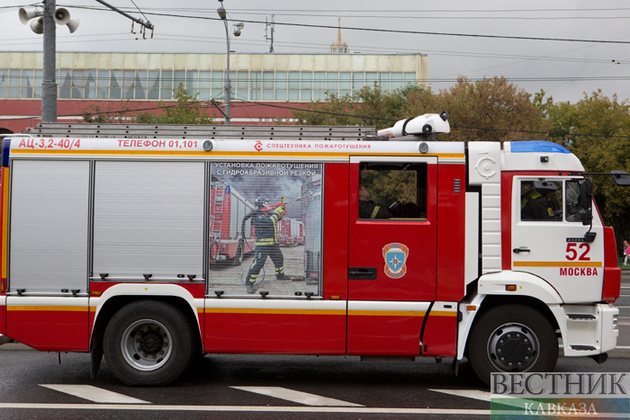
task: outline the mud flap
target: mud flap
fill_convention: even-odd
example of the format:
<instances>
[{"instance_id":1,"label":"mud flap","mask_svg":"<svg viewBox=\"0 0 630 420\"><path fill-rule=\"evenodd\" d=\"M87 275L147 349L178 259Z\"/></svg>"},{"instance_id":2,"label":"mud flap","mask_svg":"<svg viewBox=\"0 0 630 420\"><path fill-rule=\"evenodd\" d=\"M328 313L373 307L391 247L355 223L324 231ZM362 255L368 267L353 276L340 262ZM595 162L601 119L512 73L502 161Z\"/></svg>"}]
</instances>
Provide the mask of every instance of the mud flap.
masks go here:
<instances>
[{"instance_id":1,"label":"mud flap","mask_svg":"<svg viewBox=\"0 0 630 420\"><path fill-rule=\"evenodd\" d=\"M101 364L103 356L103 349L99 342L95 341L94 345L91 351L91 367L90 378L95 379Z\"/></svg>"}]
</instances>

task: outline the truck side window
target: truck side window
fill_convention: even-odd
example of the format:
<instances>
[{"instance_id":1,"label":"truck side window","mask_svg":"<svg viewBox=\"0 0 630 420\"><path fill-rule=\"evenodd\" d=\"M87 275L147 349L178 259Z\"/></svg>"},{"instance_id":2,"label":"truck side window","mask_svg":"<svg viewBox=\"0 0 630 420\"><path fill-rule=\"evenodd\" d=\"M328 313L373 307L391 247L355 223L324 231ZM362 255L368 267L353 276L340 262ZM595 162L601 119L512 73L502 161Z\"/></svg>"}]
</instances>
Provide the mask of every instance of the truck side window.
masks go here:
<instances>
[{"instance_id":1,"label":"truck side window","mask_svg":"<svg viewBox=\"0 0 630 420\"><path fill-rule=\"evenodd\" d=\"M387 163L365 162L361 164L360 177L360 183L358 187L359 197L359 206L358 211L360 219L415 219L426 220L427 174L427 166L423 163Z\"/></svg>"},{"instance_id":2,"label":"truck side window","mask_svg":"<svg viewBox=\"0 0 630 420\"><path fill-rule=\"evenodd\" d=\"M538 181L521 181L521 220L528 221L558 221L563 219L562 210L562 182L556 181L536 180Z\"/></svg>"},{"instance_id":3,"label":"truck side window","mask_svg":"<svg viewBox=\"0 0 630 420\"><path fill-rule=\"evenodd\" d=\"M575 181L567 181L566 184L565 207L566 207L566 220L570 222L581 222L582 220L581 212L582 208L580 204L580 191L579 182Z\"/></svg>"}]
</instances>

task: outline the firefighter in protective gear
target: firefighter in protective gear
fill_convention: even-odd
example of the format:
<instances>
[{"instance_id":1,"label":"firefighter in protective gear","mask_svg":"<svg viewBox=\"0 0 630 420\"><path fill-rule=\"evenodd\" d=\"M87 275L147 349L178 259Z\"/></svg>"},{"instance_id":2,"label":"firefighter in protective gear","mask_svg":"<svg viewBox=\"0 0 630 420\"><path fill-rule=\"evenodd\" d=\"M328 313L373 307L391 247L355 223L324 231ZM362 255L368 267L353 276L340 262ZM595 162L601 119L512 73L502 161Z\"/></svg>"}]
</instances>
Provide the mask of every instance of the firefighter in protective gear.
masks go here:
<instances>
[{"instance_id":1,"label":"firefighter in protective gear","mask_svg":"<svg viewBox=\"0 0 630 420\"><path fill-rule=\"evenodd\" d=\"M242 224L242 231L244 231L246 220L251 218L254 225L256 241L255 254L254 260L248 272L245 283L248 294L252 294L256 291L254 287L258 278L259 273L264 266L268 256L271 259L275 267L275 272L277 280L284 280L289 278L284 273L284 259L277 240L277 222L285 216L287 211L284 198L281 202L275 205L267 207L268 200L262 197L255 200L256 208L244 217Z\"/></svg>"},{"instance_id":2,"label":"firefighter in protective gear","mask_svg":"<svg viewBox=\"0 0 630 420\"><path fill-rule=\"evenodd\" d=\"M359 184L359 218L384 219L392 218L392 214L387 210L377 205L372 201L370 200L371 196L371 192L369 188L362 184Z\"/></svg>"},{"instance_id":3,"label":"firefighter in protective gear","mask_svg":"<svg viewBox=\"0 0 630 420\"><path fill-rule=\"evenodd\" d=\"M553 220L557 218L554 213L554 209L558 206L553 201L555 198L557 187L555 183L547 181L535 181L532 188L522 196L521 205L521 220Z\"/></svg>"}]
</instances>

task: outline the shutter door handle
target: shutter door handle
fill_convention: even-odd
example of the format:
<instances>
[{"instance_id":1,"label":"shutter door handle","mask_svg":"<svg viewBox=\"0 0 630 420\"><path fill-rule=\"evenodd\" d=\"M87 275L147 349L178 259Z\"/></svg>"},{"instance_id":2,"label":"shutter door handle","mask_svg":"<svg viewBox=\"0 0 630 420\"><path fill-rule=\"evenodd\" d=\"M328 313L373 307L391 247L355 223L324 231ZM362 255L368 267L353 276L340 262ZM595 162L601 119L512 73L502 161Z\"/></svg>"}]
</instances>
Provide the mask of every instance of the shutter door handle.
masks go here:
<instances>
[{"instance_id":1,"label":"shutter door handle","mask_svg":"<svg viewBox=\"0 0 630 420\"><path fill-rule=\"evenodd\" d=\"M522 247L518 247L520 248L515 248L514 247L513 252L518 254L524 252L531 252L530 249Z\"/></svg>"}]
</instances>

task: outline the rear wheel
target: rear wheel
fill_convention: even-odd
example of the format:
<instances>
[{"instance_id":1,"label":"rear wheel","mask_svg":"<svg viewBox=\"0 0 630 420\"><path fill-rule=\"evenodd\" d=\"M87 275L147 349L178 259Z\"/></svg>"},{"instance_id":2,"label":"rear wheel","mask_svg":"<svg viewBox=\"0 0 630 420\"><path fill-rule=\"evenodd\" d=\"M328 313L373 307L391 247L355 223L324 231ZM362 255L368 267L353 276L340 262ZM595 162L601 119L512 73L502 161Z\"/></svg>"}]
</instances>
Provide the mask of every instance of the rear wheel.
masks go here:
<instances>
[{"instance_id":1,"label":"rear wheel","mask_svg":"<svg viewBox=\"0 0 630 420\"><path fill-rule=\"evenodd\" d=\"M103 349L107 364L118 379L128 385L139 386L164 386L177 379L186 369L192 361L194 337L192 327L181 311L169 304L159 301L146 300L131 303L119 310L112 318L105 331Z\"/></svg>"},{"instance_id":2,"label":"rear wheel","mask_svg":"<svg viewBox=\"0 0 630 420\"><path fill-rule=\"evenodd\" d=\"M550 371L554 369L558 355L558 341L554 329L546 317L536 310L530 307L522 305L499 306L489 310L476 322L471 331L468 341L468 358L477 376L488 385L491 372L501 371L505 372Z\"/></svg>"}]
</instances>

